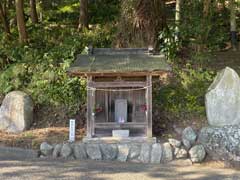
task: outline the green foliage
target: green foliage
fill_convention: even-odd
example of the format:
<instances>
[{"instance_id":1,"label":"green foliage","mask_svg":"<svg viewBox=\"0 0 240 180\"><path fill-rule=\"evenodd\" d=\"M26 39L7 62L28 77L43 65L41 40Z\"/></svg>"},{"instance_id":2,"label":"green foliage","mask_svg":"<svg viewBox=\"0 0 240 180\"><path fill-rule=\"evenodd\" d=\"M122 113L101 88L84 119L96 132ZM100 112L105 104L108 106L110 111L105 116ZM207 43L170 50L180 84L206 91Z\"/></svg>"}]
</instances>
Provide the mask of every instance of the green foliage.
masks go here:
<instances>
[{"instance_id":1,"label":"green foliage","mask_svg":"<svg viewBox=\"0 0 240 180\"><path fill-rule=\"evenodd\" d=\"M222 7L221 9L219 5L225 2L211 2L207 15L204 15L204 1L189 0L182 3L180 14L181 12L181 18L179 23L175 24L177 22L169 22L167 27L159 33L160 51L165 54L168 59L174 60L178 53L183 49L188 50L188 54L192 54L206 52L210 52L226 48L226 43L229 39L229 9ZM176 34L176 25L177 25L179 30L179 34Z\"/></svg>"},{"instance_id":2,"label":"green foliage","mask_svg":"<svg viewBox=\"0 0 240 180\"><path fill-rule=\"evenodd\" d=\"M66 72L72 62L77 54L81 53L85 46L91 44L95 47L110 47L113 41L123 40L116 44L121 46L141 47L146 43L140 40L146 33L139 33L141 29L151 27L138 26L137 22L141 22L141 15L137 18L135 8L139 1L135 0L122 1L118 0L89 0L89 20L90 30L85 29L81 32L76 31L79 17L79 8L80 4L79 0L39 0L37 4L38 13L42 15L43 19L39 24L33 25L29 17L30 8L28 1L25 1L25 16L27 24L27 30L30 40L28 45L18 45L18 33L16 23L14 23L16 14L14 5L8 11L8 18L11 23L11 35L10 40L2 31L2 23L0 23L0 96L14 90L22 90L28 92L33 98L37 104L60 105L64 104L69 107L70 111L75 112L78 108L79 104L85 102L85 80L78 78L69 77ZM206 63L205 56L201 51L211 51L223 49L229 40L229 10L223 4L224 0L211 1L208 15L204 18L204 1L189 0L183 2L181 6L178 39L176 42L176 34L174 18L175 13L169 3L165 6L169 9L161 15L166 16L167 20L165 29L159 33L160 51L165 54L172 63L184 65L184 57L178 61L177 55L182 49L187 50L186 55L191 57L193 66L188 65L185 69L175 68L173 81L168 85L157 91L157 102L167 111L179 113L195 112L202 114L204 111L204 97L206 90L213 78L214 72L195 67ZM149 15L146 6L140 10L142 15ZM123 33L116 34L118 23L118 27ZM155 19L149 19L150 22Z\"/></svg>"},{"instance_id":3,"label":"green foliage","mask_svg":"<svg viewBox=\"0 0 240 180\"><path fill-rule=\"evenodd\" d=\"M208 87L212 81L215 74L211 71L200 69L202 68L194 69L189 65L184 69L175 68L173 74L174 72L174 78L173 82L158 90L156 95L157 101L166 111L171 112L178 114L185 114L190 113L203 115L205 111L204 103L204 99L206 91Z\"/></svg>"},{"instance_id":4,"label":"green foliage","mask_svg":"<svg viewBox=\"0 0 240 180\"><path fill-rule=\"evenodd\" d=\"M69 112L73 113L77 111L80 104L85 103L86 93L86 83L84 79L73 77L69 77L67 70L71 63L74 61L76 54L81 53L82 49L91 43L96 47L105 47L110 46L113 32L112 28L97 26L92 30L86 30L80 34L75 28L67 28L63 25L58 25L54 23L47 23L34 26L29 26L28 29L31 39L30 43L27 45L19 45L16 36L14 41L10 41L2 38L0 46L0 59L2 63L5 62L1 67L0 80L0 94L5 94L13 90L22 90L30 94L33 98L36 104L43 104L56 106L65 104L69 108Z\"/></svg>"},{"instance_id":5,"label":"green foliage","mask_svg":"<svg viewBox=\"0 0 240 180\"><path fill-rule=\"evenodd\" d=\"M169 59L174 59L176 57L180 42L177 40L176 39L175 27L173 26L169 26L169 27L164 29L159 35L160 47L160 52L164 54L165 54L166 58Z\"/></svg>"},{"instance_id":6,"label":"green foliage","mask_svg":"<svg viewBox=\"0 0 240 180\"><path fill-rule=\"evenodd\" d=\"M67 24L76 25L76 27L78 22L79 16L79 7L80 5L79 0L57 0L51 1L43 0L40 5L43 8L41 8L44 13L44 21L47 22L59 22ZM107 23L115 21L120 13L120 0L90 0L89 3L89 18L90 24L107 24Z\"/></svg>"},{"instance_id":7,"label":"green foliage","mask_svg":"<svg viewBox=\"0 0 240 180\"><path fill-rule=\"evenodd\" d=\"M77 24L79 16L79 4L80 6L79 0L67 0L69 1L64 0L60 0L57 2L52 2L51 5L52 6L49 10L48 8L50 7L45 7L46 10L46 8L48 9L47 11L43 11L44 13L44 21L47 22L61 22L61 24L67 24L71 26L73 25L77 26Z\"/></svg>"},{"instance_id":8,"label":"green foliage","mask_svg":"<svg viewBox=\"0 0 240 180\"><path fill-rule=\"evenodd\" d=\"M120 14L120 0L91 0L89 4L89 13L91 18L90 21L91 24L105 24L116 20Z\"/></svg>"},{"instance_id":9,"label":"green foliage","mask_svg":"<svg viewBox=\"0 0 240 180\"><path fill-rule=\"evenodd\" d=\"M180 25L180 30L181 34L180 35L183 42L183 46L187 47L187 46L192 48L196 51L209 51L218 50L226 46L226 42L229 38L229 13L226 9L217 7L224 2L217 3L217 1L210 3L209 11L207 16L205 17L203 12L204 6L204 1L189 0L183 3L181 13L181 17L182 19Z\"/></svg>"}]
</instances>

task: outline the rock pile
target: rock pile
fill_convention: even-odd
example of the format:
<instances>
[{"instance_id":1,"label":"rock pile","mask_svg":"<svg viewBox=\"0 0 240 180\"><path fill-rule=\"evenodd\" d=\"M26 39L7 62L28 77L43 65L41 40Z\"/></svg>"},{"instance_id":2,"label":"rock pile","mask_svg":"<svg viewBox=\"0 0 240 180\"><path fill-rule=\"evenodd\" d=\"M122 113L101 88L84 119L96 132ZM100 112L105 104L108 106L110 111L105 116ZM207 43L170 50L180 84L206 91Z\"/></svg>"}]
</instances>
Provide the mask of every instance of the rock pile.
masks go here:
<instances>
[{"instance_id":1,"label":"rock pile","mask_svg":"<svg viewBox=\"0 0 240 180\"><path fill-rule=\"evenodd\" d=\"M120 143L116 144L90 143L81 143L83 142L75 143L67 143L61 144L51 145L45 142L41 143L40 149L42 156L51 156L55 158L61 157L63 158L78 159L82 160L86 159L99 160L114 160L122 162L130 161L131 162L152 163L156 164L169 162L175 159L185 159L190 158L192 162L196 162L198 163L203 161L205 157L206 153L202 145L197 145L196 142L197 135L191 127L187 127L183 132L182 140L173 139L169 139L169 141L162 144L158 143ZM189 141L189 146L185 147L183 140Z\"/></svg>"},{"instance_id":2,"label":"rock pile","mask_svg":"<svg viewBox=\"0 0 240 180\"><path fill-rule=\"evenodd\" d=\"M172 145L173 149L173 154L176 159L181 159L190 158L191 161L195 163L199 163L203 161L206 155L205 148L200 144L197 141L198 136L196 132L189 126L182 131L182 141L171 139L169 139L169 143Z\"/></svg>"},{"instance_id":3,"label":"rock pile","mask_svg":"<svg viewBox=\"0 0 240 180\"><path fill-rule=\"evenodd\" d=\"M217 127L205 127L201 129L199 136L199 142L203 145L207 152L213 159L217 160L236 161L240 161L240 125L235 125L233 126L229 125L231 126Z\"/></svg>"}]
</instances>

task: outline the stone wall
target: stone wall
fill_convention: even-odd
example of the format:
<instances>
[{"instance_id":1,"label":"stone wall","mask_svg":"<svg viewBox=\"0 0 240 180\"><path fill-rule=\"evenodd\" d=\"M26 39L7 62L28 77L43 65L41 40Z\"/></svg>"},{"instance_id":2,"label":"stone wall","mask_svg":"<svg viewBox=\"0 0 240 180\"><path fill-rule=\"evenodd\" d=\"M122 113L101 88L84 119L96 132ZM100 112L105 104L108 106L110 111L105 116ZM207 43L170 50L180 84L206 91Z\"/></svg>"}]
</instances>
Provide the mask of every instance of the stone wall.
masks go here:
<instances>
[{"instance_id":1,"label":"stone wall","mask_svg":"<svg viewBox=\"0 0 240 180\"><path fill-rule=\"evenodd\" d=\"M204 147L202 145L196 144L197 135L191 127L187 127L183 132L182 140L173 139L169 139L168 142L160 143L149 143L145 142L143 143L109 143L87 143L79 142L71 143L67 142L62 144L51 145L46 142L43 142L40 147L41 157L47 157L51 156L55 158L59 158L76 159L83 160L87 159L96 160L107 160L125 162L150 163L156 164L169 162L175 159L191 159L192 162L196 162L198 163L203 161L206 155Z\"/></svg>"}]
</instances>

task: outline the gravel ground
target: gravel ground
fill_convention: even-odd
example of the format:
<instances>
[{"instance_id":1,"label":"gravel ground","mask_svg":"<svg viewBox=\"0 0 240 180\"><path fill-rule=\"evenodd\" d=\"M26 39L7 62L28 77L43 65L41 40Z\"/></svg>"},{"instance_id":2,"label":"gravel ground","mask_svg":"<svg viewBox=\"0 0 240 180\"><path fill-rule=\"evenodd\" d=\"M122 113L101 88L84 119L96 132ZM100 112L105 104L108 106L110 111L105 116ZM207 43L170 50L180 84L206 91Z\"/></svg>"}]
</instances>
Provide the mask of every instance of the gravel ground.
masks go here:
<instances>
[{"instance_id":1,"label":"gravel ground","mask_svg":"<svg viewBox=\"0 0 240 180\"><path fill-rule=\"evenodd\" d=\"M7 154L6 149L2 150L0 146L0 180L49 180L73 180L77 179L84 180L124 180L151 180L155 179L162 180L171 180L176 179L183 180L187 179L198 180L236 180L240 179L240 172L233 169L226 169L219 167L212 167L205 165L190 165L184 161L180 161L171 165L162 164L152 165L129 163L107 162L64 160L42 159L31 158L30 156L24 157L18 150L14 151L13 150ZM12 156L10 155L17 152L17 155Z\"/></svg>"}]
</instances>

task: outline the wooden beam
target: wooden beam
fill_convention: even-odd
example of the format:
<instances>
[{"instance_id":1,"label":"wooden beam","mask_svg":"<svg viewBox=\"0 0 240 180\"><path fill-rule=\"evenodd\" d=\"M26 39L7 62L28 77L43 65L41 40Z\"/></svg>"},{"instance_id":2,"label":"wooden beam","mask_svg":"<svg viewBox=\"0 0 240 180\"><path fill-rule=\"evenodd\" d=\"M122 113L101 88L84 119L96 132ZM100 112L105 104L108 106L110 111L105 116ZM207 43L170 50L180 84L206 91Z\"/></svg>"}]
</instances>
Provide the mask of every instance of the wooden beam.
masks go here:
<instances>
[{"instance_id":1,"label":"wooden beam","mask_svg":"<svg viewBox=\"0 0 240 180\"><path fill-rule=\"evenodd\" d=\"M112 122L107 122L109 123L95 123L95 128L108 129L112 129L110 128L114 129L129 128L140 128L142 129L147 128L147 123L143 122L143 123L132 122L126 123L121 124Z\"/></svg>"},{"instance_id":2,"label":"wooden beam","mask_svg":"<svg viewBox=\"0 0 240 180\"><path fill-rule=\"evenodd\" d=\"M116 137L104 137L105 134L100 134L100 133L96 135L99 135L99 137L91 138L83 138L83 143L97 143L108 144L125 143L129 144L138 143L147 143L145 142L152 143L150 144L156 143L156 138L138 137L140 136L136 137L128 137L124 138Z\"/></svg>"},{"instance_id":3,"label":"wooden beam","mask_svg":"<svg viewBox=\"0 0 240 180\"><path fill-rule=\"evenodd\" d=\"M87 89L87 137L93 137L95 133L94 125L95 121L95 111L94 113L95 105L95 90L91 89ZM87 79L87 85L89 85L92 81L92 76L88 76Z\"/></svg>"},{"instance_id":4,"label":"wooden beam","mask_svg":"<svg viewBox=\"0 0 240 180\"><path fill-rule=\"evenodd\" d=\"M93 81L90 83L89 84L90 87L99 88L107 88L111 87L112 88L127 87L144 87L146 86L146 82L136 81L128 81L112 82L93 82Z\"/></svg>"},{"instance_id":5,"label":"wooden beam","mask_svg":"<svg viewBox=\"0 0 240 180\"><path fill-rule=\"evenodd\" d=\"M98 76L102 77L115 76L134 76L132 77L139 76L145 76L149 75L156 76L161 76L162 74L169 73L172 71L170 70L155 71L149 72L81 72L73 71L69 70L68 73L69 75L74 76L86 76L84 77L91 76Z\"/></svg>"},{"instance_id":6,"label":"wooden beam","mask_svg":"<svg viewBox=\"0 0 240 180\"><path fill-rule=\"evenodd\" d=\"M147 104L146 118L148 126L147 127L147 133L146 131L147 137L152 137L152 77L153 76L149 75L147 77L147 82L146 97L146 106Z\"/></svg>"}]
</instances>

